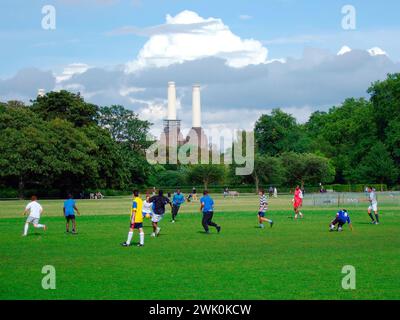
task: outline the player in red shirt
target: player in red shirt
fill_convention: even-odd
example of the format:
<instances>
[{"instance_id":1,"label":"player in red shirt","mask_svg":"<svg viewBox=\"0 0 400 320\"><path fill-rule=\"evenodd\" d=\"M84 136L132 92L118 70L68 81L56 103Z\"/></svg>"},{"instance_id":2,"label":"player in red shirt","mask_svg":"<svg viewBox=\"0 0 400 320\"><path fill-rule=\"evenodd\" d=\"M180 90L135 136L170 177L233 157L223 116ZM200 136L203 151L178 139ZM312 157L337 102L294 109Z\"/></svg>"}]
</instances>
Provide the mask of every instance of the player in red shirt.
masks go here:
<instances>
[{"instance_id":1,"label":"player in red shirt","mask_svg":"<svg viewBox=\"0 0 400 320\"><path fill-rule=\"evenodd\" d=\"M293 202L295 215L295 218L297 221L299 214L301 219L302 217L303 219L303 215L300 211L300 209L303 203L303 193L301 190L300 186L297 186L295 190Z\"/></svg>"}]
</instances>

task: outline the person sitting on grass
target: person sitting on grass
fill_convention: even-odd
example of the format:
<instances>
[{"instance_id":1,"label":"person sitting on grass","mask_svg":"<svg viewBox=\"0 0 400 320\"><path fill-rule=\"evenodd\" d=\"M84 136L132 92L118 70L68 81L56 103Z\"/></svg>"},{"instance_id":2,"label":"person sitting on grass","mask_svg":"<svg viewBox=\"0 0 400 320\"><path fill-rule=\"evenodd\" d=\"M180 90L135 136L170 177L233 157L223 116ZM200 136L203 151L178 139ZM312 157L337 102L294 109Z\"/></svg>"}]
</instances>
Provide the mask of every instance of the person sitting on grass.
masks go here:
<instances>
[{"instance_id":1,"label":"person sitting on grass","mask_svg":"<svg viewBox=\"0 0 400 320\"><path fill-rule=\"evenodd\" d=\"M350 217L347 210L346 209L342 209L336 214L336 218L330 223L330 232L336 231L341 232L343 231L343 226L347 223L348 223L350 230L353 231L353 228ZM335 230L336 225L338 225L338 226L337 230Z\"/></svg>"}]
</instances>

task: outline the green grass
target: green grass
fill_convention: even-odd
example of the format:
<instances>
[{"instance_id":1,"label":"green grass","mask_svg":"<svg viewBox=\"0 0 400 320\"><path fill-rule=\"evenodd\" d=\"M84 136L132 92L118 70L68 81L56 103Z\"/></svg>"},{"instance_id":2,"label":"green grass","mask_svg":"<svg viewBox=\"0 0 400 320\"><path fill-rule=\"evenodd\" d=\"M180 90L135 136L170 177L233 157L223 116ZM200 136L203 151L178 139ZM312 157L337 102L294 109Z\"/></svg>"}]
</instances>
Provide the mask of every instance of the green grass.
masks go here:
<instances>
[{"instance_id":1,"label":"green grass","mask_svg":"<svg viewBox=\"0 0 400 320\"><path fill-rule=\"evenodd\" d=\"M250 196L235 200L216 197L217 209L215 221L223 226L222 234L202 234L201 219L197 204L186 204L176 224L169 224L169 213L161 224L163 234L157 239L150 238L150 221L145 222L146 248L121 248L120 243L126 240L129 217L130 198L118 198L100 201L78 201L83 216L78 218L79 236L64 235L64 219L60 215L62 201L42 201L45 211L41 221L50 228L46 233L31 231L27 238L21 238L24 218L20 215L26 202L18 201L0 202L0 299L255 299L259 300L278 299L400 299L400 212L398 207L382 207L382 225L371 226L363 206L355 207L351 211L355 230L352 234L347 228L343 233L328 233L327 228L337 208L304 208L305 220L296 222L289 218L291 214L289 197L271 201L270 213L276 224L273 229L257 229L257 198ZM57 290L47 291L41 288L42 277L41 270L44 265L54 265L57 273ZM357 271L357 291L344 291L341 286L343 275L341 271L344 265L353 265Z\"/></svg>"}]
</instances>

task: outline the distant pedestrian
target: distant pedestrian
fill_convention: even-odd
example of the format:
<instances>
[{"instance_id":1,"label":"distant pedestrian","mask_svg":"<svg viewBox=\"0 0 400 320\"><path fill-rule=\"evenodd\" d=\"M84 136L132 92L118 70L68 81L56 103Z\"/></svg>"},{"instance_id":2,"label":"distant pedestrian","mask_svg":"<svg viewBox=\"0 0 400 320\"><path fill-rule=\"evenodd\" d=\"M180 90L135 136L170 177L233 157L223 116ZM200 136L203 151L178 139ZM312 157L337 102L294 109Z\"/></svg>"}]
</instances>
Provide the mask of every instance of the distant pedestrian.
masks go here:
<instances>
[{"instance_id":1,"label":"distant pedestrian","mask_svg":"<svg viewBox=\"0 0 400 320\"><path fill-rule=\"evenodd\" d=\"M271 186L270 185L269 192L269 197L271 198L273 196L274 188Z\"/></svg>"}]
</instances>

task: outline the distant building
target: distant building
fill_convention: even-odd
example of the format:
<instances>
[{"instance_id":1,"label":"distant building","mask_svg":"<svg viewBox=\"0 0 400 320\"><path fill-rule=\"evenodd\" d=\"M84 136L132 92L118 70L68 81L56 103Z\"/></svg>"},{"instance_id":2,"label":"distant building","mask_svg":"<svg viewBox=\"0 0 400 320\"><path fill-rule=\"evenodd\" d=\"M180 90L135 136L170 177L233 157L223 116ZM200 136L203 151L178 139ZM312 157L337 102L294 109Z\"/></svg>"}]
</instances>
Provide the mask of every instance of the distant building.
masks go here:
<instances>
[{"instance_id":1,"label":"distant building","mask_svg":"<svg viewBox=\"0 0 400 320\"><path fill-rule=\"evenodd\" d=\"M40 97L44 97L46 93L45 90L46 89L38 89L38 95L36 96Z\"/></svg>"}]
</instances>

